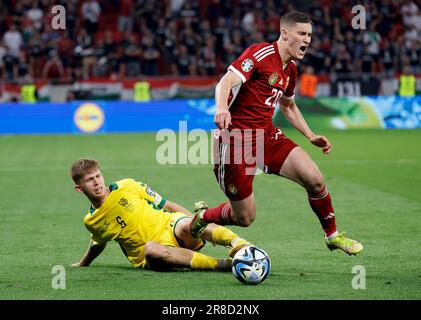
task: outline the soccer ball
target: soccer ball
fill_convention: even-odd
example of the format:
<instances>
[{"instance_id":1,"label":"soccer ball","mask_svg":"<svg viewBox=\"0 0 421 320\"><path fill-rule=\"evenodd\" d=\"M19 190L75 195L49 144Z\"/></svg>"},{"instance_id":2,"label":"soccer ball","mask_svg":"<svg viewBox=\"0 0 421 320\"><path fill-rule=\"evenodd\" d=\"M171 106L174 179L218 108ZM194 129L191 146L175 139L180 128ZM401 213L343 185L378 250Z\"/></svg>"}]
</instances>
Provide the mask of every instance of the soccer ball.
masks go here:
<instances>
[{"instance_id":1,"label":"soccer ball","mask_svg":"<svg viewBox=\"0 0 421 320\"><path fill-rule=\"evenodd\" d=\"M261 249L254 246L248 246L239 250L235 255L232 262L232 271L235 277L241 282L247 284L258 284L264 281L269 275L271 266L270 259L266 252Z\"/></svg>"}]
</instances>

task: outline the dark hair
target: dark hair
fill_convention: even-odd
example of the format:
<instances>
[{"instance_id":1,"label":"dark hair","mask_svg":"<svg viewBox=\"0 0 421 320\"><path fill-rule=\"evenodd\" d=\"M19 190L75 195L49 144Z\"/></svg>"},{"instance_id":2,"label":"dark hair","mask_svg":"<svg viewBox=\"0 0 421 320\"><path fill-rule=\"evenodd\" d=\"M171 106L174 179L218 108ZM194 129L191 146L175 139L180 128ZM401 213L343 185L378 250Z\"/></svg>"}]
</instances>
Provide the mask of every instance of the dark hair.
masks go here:
<instances>
[{"instance_id":1,"label":"dark hair","mask_svg":"<svg viewBox=\"0 0 421 320\"><path fill-rule=\"evenodd\" d=\"M307 14L299 11L293 11L287 13L281 17L280 24L282 26L289 25L297 23L308 23L313 24L313 23L310 18Z\"/></svg>"},{"instance_id":2,"label":"dark hair","mask_svg":"<svg viewBox=\"0 0 421 320\"><path fill-rule=\"evenodd\" d=\"M70 175L73 180L77 185L80 181L86 174L91 172L97 169L99 169L99 165L97 161L93 159L89 159L83 158L78 160L73 163L70 169Z\"/></svg>"}]
</instances>

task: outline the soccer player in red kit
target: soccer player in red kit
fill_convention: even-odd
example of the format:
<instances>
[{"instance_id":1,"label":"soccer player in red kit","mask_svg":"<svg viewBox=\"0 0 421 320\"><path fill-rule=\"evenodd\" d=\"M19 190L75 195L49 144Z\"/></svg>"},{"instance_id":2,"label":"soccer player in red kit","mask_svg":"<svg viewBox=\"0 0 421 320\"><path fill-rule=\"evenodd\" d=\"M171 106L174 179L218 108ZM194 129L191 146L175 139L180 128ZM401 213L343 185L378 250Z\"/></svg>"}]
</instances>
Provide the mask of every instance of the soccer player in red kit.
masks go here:
<instances>
[{"instance_id":1,"label":"soccer player in red kit","mask_svg":"<svg viewBox=\"0 0 421 320\"><path fill-rule=\"evenodd\" d=\"M331 144L325 136L315 134L308 126L294 100L294 91L297 78L297 68L293 59L303 59L311 40L312 30L312 22L306 14L295 11L282 15L280 29L281 33L279 39L273 43L262 43L250 46L230 66L216 87L216 111L214 120L219 128L215 134L216 158L214 172L219 184L229 201L209 209L204 201L200 201L195 204L195 216L191 224L191 232L193 236L199 236L208 223L227 225L249 226L256 217L256 209L252 186L254 174L250 174L250 168L260 167L266 174L274 174L290 179L306 189L311 208L317 216L324 231L326 244L330 250L339 249L354 256L363 250L362 244L358 241L347 238L344 232L339 233L336 227L334 210L332 206L331 197L326 187L320 170L305 151L282 133L281 129L274 127L272 120L274 110L277 104L285 118L315 146L321 148L324 154L331 152ZM263 154L254 164L250 162L250 153ZM244 149L232 142L239 137L243 140Z\"/></svg>"}]
</instances>

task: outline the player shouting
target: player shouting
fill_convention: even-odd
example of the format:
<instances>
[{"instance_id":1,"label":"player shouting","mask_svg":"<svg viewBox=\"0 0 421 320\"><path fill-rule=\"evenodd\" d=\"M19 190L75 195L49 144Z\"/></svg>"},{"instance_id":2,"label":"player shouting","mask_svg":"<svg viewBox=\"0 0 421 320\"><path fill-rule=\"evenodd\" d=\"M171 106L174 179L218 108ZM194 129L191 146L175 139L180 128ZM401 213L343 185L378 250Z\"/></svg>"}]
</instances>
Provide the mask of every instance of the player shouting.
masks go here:
<instances>
[{"instance_id":1,"label":"player shouting","mask_svg":"<svg viewBox=\"0 0 421 320\"><path fill-rule=\"evenodd\" d=\"M262 43L250 46L230 66L216 87L216 111L214 120L220 130L215 136L214 145L218 145L218 159L215 163L214 172L222 190L230 200L211 209L202 201L195 203L195 216L189 228L193 236L199 236L209 222L225 225L249 226L256 217L256 209L252 186L254 175L250 173L250 154L235 146L232 132L244 132L254 130L248 138L243 135L244 144L255 154L264 151L262 169L268 174L274 174L290 179L305 188L311 208L317 216L324 230L326 244L330 250L340 249L349 254L359 254L364 248L359 241L346 238L344 232L338 233L331 198L318 167L304 150L285 136L279 128L274 127L272 120L275 107L279 104L281 111L285 118L315 146L321 148L324 154L329 154L332 146L325 136L315 134L308 126L294 100L294 92L297 76L297 68L293 59L303 59L311 40L312 32L312 22L306 14L296 11L285 14L281 19L279 39L273 43ZM242 161L238 161L239 155Z\"/></svg>"}]
</instances>

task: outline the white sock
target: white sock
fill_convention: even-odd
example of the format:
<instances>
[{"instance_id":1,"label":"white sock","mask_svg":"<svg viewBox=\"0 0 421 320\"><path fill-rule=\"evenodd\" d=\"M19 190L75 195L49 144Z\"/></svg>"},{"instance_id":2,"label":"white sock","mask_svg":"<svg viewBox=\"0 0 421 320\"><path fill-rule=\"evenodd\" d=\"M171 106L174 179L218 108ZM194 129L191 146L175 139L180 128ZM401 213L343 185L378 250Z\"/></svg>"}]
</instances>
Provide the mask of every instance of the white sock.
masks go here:
<instances>
[{"instance_id":1,"label":"white sock","mask_svg":"<svg viewBox=\"0 0 421 320\"><path fill-rule=\"evenodd\" d=\"M335 232L331 234L331 235L327 237L327 240L330 240L337 236L339 234L338 231L335 231Z\"/></svg>"},{"instance_id":2,"label":"white sock","mask_svg":"<svg viewBox=\"0 0 421 320\"><path fill-rule=\"evenodd\" d=\"M240 237L233 239L231 243L231 246L234 247L235 247L237 242L240 241L246 241L246 240Z\"/></svg>"}]
</instances>

